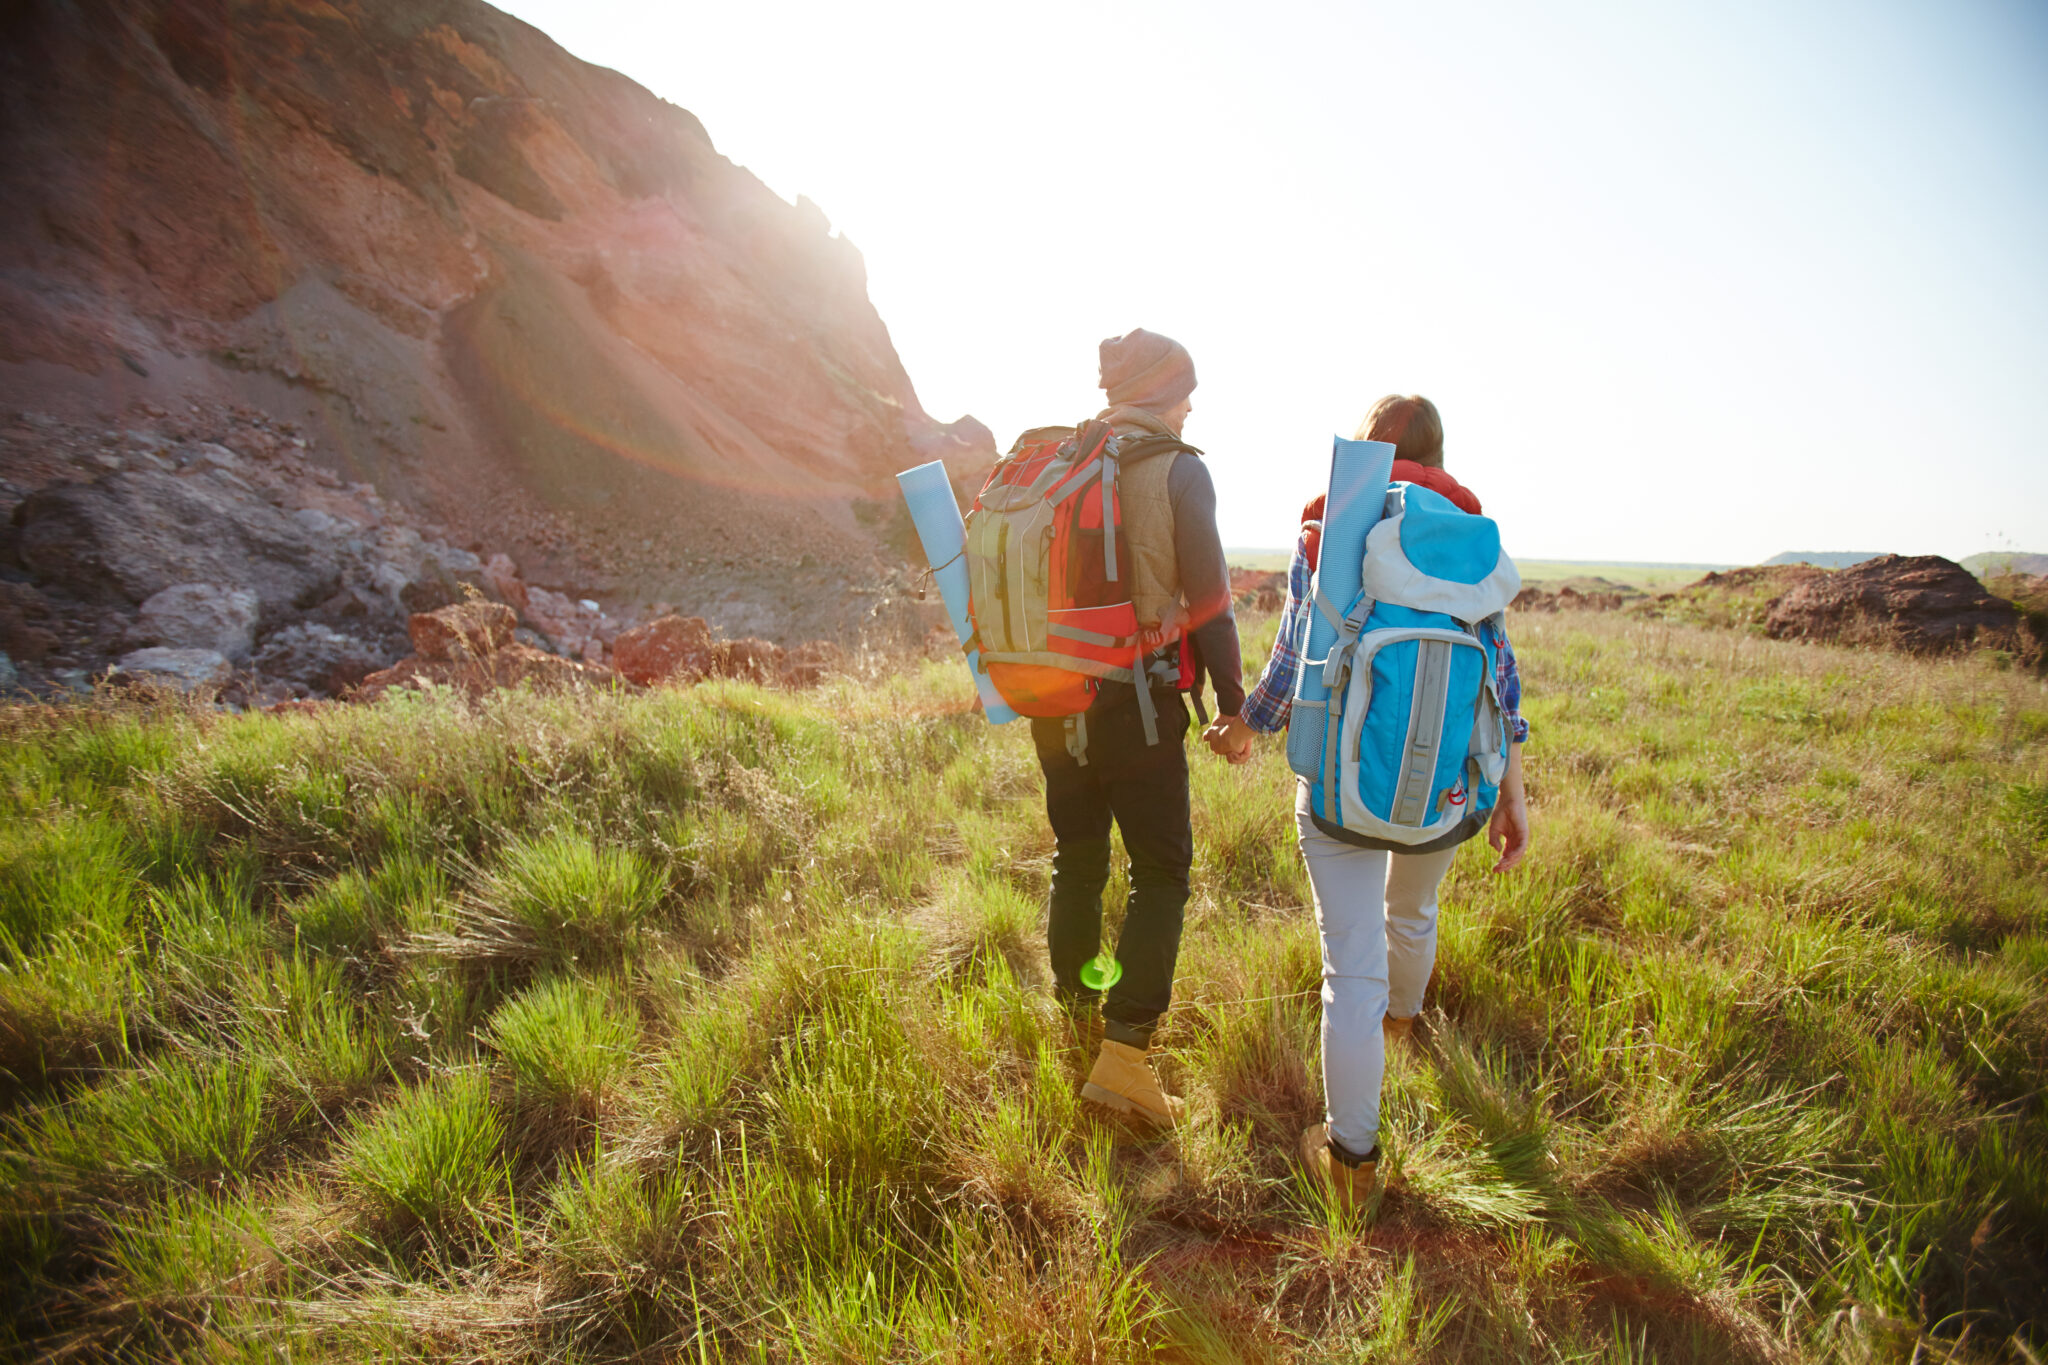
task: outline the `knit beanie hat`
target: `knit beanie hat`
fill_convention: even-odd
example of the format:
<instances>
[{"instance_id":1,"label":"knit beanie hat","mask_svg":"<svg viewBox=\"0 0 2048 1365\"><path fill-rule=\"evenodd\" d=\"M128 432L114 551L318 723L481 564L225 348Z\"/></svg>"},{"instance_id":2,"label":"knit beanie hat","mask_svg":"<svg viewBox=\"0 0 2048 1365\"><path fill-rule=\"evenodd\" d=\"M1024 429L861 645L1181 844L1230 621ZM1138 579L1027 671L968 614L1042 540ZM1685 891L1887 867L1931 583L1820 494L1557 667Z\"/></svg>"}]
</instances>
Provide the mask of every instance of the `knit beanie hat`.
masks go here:
<instances>
[{"instance_id":1,"label":"knit beanie hat","mask_svg":"<svg viewBox=\"0 0 2048 1365\"><path fill-rule=\"evenodd\" d=\"M1171 411L1190 395L1197 382L1191 357L1184 347L1171 338L1140 328L1118 338L1105 339L1099 346L1100 387L1107 391L1109 404L1134 406L1161 413Z\"/></svg>"}]
</instances>

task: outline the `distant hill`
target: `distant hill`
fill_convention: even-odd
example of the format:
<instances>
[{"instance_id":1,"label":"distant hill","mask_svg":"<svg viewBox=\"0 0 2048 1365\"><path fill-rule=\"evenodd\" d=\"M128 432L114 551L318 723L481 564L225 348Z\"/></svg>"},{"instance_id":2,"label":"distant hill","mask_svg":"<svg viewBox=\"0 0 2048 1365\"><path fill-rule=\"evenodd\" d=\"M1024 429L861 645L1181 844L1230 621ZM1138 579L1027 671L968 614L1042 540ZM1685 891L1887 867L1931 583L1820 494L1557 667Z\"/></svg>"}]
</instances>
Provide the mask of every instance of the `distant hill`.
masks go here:
<instances>
[{"instance_id":1,"label":"distant hill","mask_svg":"<svg viewBox=\"0 0 2048 1365\"><path fill-rule=\"evenodd\" d=\"M1551 589L1571 585L1583 592L1621 587L1647 591L1659 591L1694 582L1704 573L1725 571L1738 566L1728 563L1653 562L1540 559L1517 556L1514 560L1525 585L1542 585ZM1226 560L1233 569L1257 572L1286 572L1292 559L1291 547L1239 547L1225 547Z\"/></svg>"},{"instance_id":2,"label":"distant hill","mask_svg":"<svg viewBox=\"0 0 2048 1365\"><path fill-rule=\"evenodd\" d=\"M1784 552L1762 562L1766 566L1806 564L1817 567L1834 569L1845 568L1881 556L1884 552L1849 551L1845 552L1819 552L1799 551L1795 552Z\"/></svg>"},{"instance_id":3,"label":"distant hill","mask_svg":"<svg viewBox=\"0 0 2048 1365\"><path fill-rule=\"evenodd\" d=\"M2048 554L2011 552L1985 552L1960 560L1962 566L1981 578L1993 574L2013 573L2031 575L2048 575Z\"/></svg>"}]
</instances>

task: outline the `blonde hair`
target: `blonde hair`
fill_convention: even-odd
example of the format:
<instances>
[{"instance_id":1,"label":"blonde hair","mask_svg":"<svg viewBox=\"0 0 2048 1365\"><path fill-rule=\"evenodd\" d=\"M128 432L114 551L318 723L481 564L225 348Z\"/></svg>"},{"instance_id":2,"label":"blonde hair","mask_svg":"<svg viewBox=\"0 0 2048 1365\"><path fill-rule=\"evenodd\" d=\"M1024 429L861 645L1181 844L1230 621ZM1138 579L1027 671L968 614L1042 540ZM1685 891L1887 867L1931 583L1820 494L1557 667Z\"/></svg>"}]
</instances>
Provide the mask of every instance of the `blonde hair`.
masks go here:
<instances>
[{"instance_id":1,"label":"blonde hair","mask_svg":"<svg viewBox=\"0 0 2048 1365\"><path fill-rule=\"evenodd\" d=\"M1376 402L1359 426L1354 439L1384 441L1396 445L1396 457L1430 467L1441 468L1443 464L1443 428L1439 412L1431 401L1419 395L1389 395Z\"/></svg>"}]
</instances>

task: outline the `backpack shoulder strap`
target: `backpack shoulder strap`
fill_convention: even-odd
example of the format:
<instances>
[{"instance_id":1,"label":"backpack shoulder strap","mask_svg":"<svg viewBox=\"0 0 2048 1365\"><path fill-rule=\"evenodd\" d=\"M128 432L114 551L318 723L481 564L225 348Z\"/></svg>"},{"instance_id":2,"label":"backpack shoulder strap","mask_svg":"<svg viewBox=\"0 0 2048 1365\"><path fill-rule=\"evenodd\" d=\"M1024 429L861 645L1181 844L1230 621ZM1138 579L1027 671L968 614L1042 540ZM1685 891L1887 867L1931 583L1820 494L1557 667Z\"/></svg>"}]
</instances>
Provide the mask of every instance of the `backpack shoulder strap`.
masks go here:
<instances>
[{"instance_id":1,"label":"backpack shoulder strap","mask_svg":"<svg viewBox=\"0 0 2048 1365\"><path fill-rule=\"evenodd\" d=\"M1119 438L1122 465L1127 466L1156 456L1186 454L1201 457L1205 452L1174 437L1148 433L1140 433Z\"/></svg>"}]
</instances>

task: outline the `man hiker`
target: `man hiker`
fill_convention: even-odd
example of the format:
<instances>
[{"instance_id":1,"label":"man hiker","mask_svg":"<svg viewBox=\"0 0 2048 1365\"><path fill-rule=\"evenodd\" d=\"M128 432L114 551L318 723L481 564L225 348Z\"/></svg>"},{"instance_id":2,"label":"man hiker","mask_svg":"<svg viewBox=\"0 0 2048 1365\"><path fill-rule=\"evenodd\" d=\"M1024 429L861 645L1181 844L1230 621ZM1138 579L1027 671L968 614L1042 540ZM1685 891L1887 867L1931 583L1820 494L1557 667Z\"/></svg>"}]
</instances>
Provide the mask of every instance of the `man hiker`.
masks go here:
<instances>
[{"instance_id":1,"label":"man hiker","mask_svg":"<svg viewBox=\"0 0 2048 1365\"><path fill-rule=\"evenodd\" d=\"M1099 1016L1102 1041L1082 1096L1143 1121L1168 1126L1179 1117L1182 1101L1164 1093L1147 1057L1152 1035L1169 1007L1193 852L1185 736L1191 720L1183 692L1165 680L1150 685L1157 742L1149 740L1135 685L1105 680L1082 719L1085 744L1077 755L1072 720L1034 719L1032 733L1046 782L1047 811L1057 846L1052 873L1048 944L1057 992L1087 1042ZM1212 683L1219 713L1236 716L1244 696L1228 572L1215 520L1216 492L1200 452L1179 442L1197 378L1187 349L1169 338L1141 329L1100 343L1100 382L1110 405L1100 414L1131 454L1117 472L1117 490L1131 559L1132 597L1140 629L1160 639L1159 659L1180 659L1183 633ZM1102 897L1110 872L1112 822L1120 830L1130 865L1130 894L1115 954L1122 974L1102 993L1083 980L1082 968L1100 952ZM1139 454L1149 442L1160 453Z\"/></svg>"}]
</instances>

